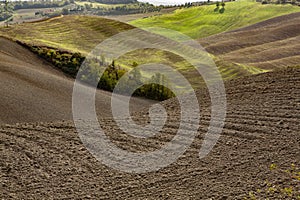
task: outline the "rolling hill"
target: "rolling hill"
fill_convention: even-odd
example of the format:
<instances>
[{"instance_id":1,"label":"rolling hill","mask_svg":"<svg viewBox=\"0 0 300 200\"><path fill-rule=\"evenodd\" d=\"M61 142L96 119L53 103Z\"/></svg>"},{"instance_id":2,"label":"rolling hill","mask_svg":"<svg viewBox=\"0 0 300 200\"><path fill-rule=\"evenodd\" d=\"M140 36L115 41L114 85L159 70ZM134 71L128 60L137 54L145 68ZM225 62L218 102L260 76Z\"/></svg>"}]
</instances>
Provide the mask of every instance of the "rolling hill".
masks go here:
<instances>
[{"instance_id":1,"label":"rolling hill","mask_svg":"<svg viewBox=\"0 0 300 200\"><path fill-rule=\"evenodd\" d=\"M198 40L206 50L220 59L232 63L239 63L241 67L246 66L250 69L272 70L277 68L291 66L300 66L300 43L299 45L300 37L300 12L273 18L247 27L215 35Z\"/></svg>"},{"instance_id":2,"label":"rolling hill","mask_svg":"<svg viewBox=\"0 0 300 200\"><path fill-rule=\"evenodd\" d=\"M300 12L289 14L276 17L251 25L241 28L217 34L207 37L198 39L199 43L211 54L215 61L223 78L227 80L249 75L262 73L280 68L289 67L296 67L300 66L300 46L298 41L300 40ZM172 56L169 55L170 61L165 54L161 53L156 55L172 66ZM183 67L187 70L191 68L191 66L180 61L181 62L175 63L175 67ZM135 57L139 58L138 53L132 53L129 58L134 59ZM193 76L194 72L188 72L188 77ZM147 59L151 58L149 55Z\"/></svg>"},{"instance_id":3,"label":"rolling hill","mask_svg":"<svg viewBox=\"0 0 300 200\"><path fill-rule=\"evenodd\" d=\"M176 10L174 13L151 17L144 19L137 19L129 23L140 28L151 27L160 27L175 30L185 34L195 39L203 38L215 34L226 31L232 30L256 23L278 16L300 11L300 7L289 5L273 5L275 4L265 5L250 1L238 1L234 2L230 2L226 3L225 10L222 14L213 10L217 7L215 5L203 6Z\"/></svg>"},{"instance_id":4,"label":"rolling hill","mask_svg":"<svg viewBox=\"0 0 300 200\"><path fill-rule=\"evenodd\" d=\"M63 73L57 70L50 64L41 59L33 53L12 41L0 37L0 76L1 82L0 89L1 93L0 104L0 123L34 122L39 121L50 122L48 121L67 120L72 120L72 96L74 80L65 76ZM96 105L100 114L100 118L111 116L110 107L110 99L111 93L99 90L97 93ZM138 110L143 107L153 103L153 101L132 98L135 105L131 108L134 110Z\"/></svg>"},{"instance_id":5,"label":"rolling hill","mask_svg":"<svg viewBox=\"0 0 300 200\"><path fill-rule=\"evenodd\" d=\"M64 16L48 19L47 20L11 26L8 28L0 28L0 34L9 38L32 44L44 46L48 46L80 53L87 54L98 44L105 39L122 31L132 29L133 26L120 22L108 19L92 16L80 16L75 15L71 16Z\"/></svg>"},{"instance_id":6,"label":"rolling hill","mask_svg":"<svg viewBox=\"0 0 300 200\"><path fill-rule=\"evenodd\" d=\"M173 14L164 14L159 16L155 16L144 19L136 20L131 22L132 25L142 28L151 27L160 27L173 29L188 35L194 38L201 38L218 33L239 28L269 19L273 17L295 12L300 11L299 7L288 5L262 5L258 3L242 1L243 2L231 2L226 4L226 11L222 14L214 12L215 5L175 10ZM70 16L63 16L33 23L24 23L19 25L15 25L8 28L0 28L0 35L25 42L49 46L87 54L96 45L105 39L117 33L134 28L134 27L125 23L93 16L79 16L74 15Z\"/></svg>"},{"instance_id":7,"label":"rolling hill","mask_svg":"<svg viewBox=\"0 0 300 200\"><path fill-rule=\"evenodd\" d=\"M167 167L154 172L141 174L127 173L112 169L97 161L83 144L72 120L72 92L74 81L27 49L10 40L0 37L0 89L1 93L0 104L0 199L217 199L282 199L293 200L298 198L300 194L299 166L300 160L300 123L300 68L284 67L299 65L299 13L290 14L267 20L262 20L272 17L268 14L281 15L294 11L295 7L272 5L263 5L247 2L242 9L240 2L227 3L223 18L216 17L216 25L208 25L212 30L204 34L201 30L195 35L193 30L187 30L188 25L196 29L192 19L186 21L187 25L182 21L184 31L196 38L201 37L199 41L215 58L222 74L226 79L237 78L225 82L227 103L225 125L219 140L207 157L199 159L199 152L211 119L211 99L205 87L196 91L200 109L200 122L195 140L187 151L175 162ZM0 29L0 35L36 45L43 45L79 52L86 54L101 41L121 31L132 29L133 26L119 22L96 17L84 16L64 16L34 23L27 23ZM121 149L136 153L156 151L169 143L176 136L182 114L176 98L170 99L159 104L166 109L168 118L160 133L147 139L134 137L124 133L111 117L111 93L98 90L96 94L96 106L101 127L112 142ZM150 123L148 107L156 102L132 97L131 102L132 119L138 124L145 125ZM151 57L140 52L132 52L129 57L122 60L128 64L139 57L139 62L150 61ZM163 59L169 63L175 59L171 55L147 49L154 59ZM209 9L214 7L199 7L179 11L168 16L173 19L170 26L174 26L173 16L203 9ZM195 125L188 120L183 127L183 132L187 133ZM235 30L203 38L202 36L231 29ZM225 24L217 32L214 26L220 26L220 18ZM186 95L184 100L188 105L194 102ZM229 16L230 9L238 16L234 19ZM156 121L161 121L161 115L152 115ZM247 19L247 11L253 14ZM231 28L227 23L234 23ZM162 19L168 15L157 18Z\"/></svg>"},{"instance_id":8,"label":"rolling hill","mask_svg":"<svg viewBox=\"0 0 300 200\"><path fill-rule=\"evenodd\" d=\"M142 27L157 26L174 29L187 34L195 38L200 37L199 41L213 56L217 64L224 79L230 79L243 76L265 72L279 67L290 66L294 66L299 64L298 46L297 42L299 33L297 11L299 11L299 7L288 5L262 5L258 3L241 1L243 2L231 2L226 4L226 11L222 14L213 12L214 6L203 6L192 8L176 10L173 14L166 14L159 16L133 21L132 24ZM85 55L91 51L95 46L105 39L120 32L135 28L125 23L93 16L74 16L64 16L33 23L27 23L0 29L0 34L13 39L28 43L68 50L74 52L80 52ZM169 64L176 68L184 69L184 73L189 77L195 73L190 69L190 65L175 57L160 51L143 50L129 53L116 62L128 70L134 61L141 65L148 62L159 62ZM205 36L225 31L229 32L226 33L204 38ZM247 49L241 49L233 50L241 46L249 48ZM235 29L245 26L237 31L227 31ZM279 15L284 17L272 19L271 18ZM287 13L296 13L289 15L283 15ZM278 48L282 51L273 51ZM196 83L200 80L192 80Z\"/></svg>"},{"instance_id":9,"label":"rolling hill","mask_svg":"<svg viewBox=\"0 0 300 200\"><path fill-rule=\"evenodd\" d=\"M22 199L26 198L39 199L43 198L74 199L219 199L250 199L254 196L258 199L295 199L299 196L300 186L297 176L300 161L299 148L300 137L299 132L300 112L299 108L300 90L300 69L289 69L288 70L266 73L230 81L226 83L228 105L226 121L221 137L211 153L206 158L199 160L198 155L210 119L209 98L204 91L199 91L201 110L201 121L197 136L192 145L184 155L171 165L155 172L142 174L126 173L107 167L93 157L83 145L72 123L68 122L4 125L0 126L0 140L2 148L0 157L1 179L1 192L0 197L4 199ZM180 110L175 99L171 99L161 104L168 110L169 118L161 134L147 139L138 139L122 133L113 120L104 118L101 123L105 132L113 142L121 148L133 152L141 152L157 150L170 141L176 134L180 117ZM134 114L135 120L142 124L149 121L146 112L139 112Z\"/></svg>"}]
</instances>

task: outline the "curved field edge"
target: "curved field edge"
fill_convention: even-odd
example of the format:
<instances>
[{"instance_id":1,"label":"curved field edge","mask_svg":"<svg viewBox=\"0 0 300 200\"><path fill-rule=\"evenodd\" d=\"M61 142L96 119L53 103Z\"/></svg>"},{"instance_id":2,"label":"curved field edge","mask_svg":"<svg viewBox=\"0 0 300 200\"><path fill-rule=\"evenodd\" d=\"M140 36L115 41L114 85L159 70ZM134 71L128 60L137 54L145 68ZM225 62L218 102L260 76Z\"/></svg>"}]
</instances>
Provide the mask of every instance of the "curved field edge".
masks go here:
<instances>
[{"instance_id":1,"label":"curved field edge","mask_svg":"<svg viewBox=\"0 0 300 200\"><path fill-rule=\"evenodd\" d=\"M26 44L26 46L50 47L50 49L56 49L56 51L69 52L68 54L73 54L70 52L79 52L84 56L88 54L97 44L110 37L120 32L132 29L133 26L117 21L91 16L62 16L64 17L59 17L32 23L26 23L22 24L0 29L0 34L15 41L20 41L21 44ZM162 63L173 66L173 67L182 71L192 83L192 85L202 80L194 79L195 74L192 66L181 58L168 52L156 51L149 49L145 49L143 52L139 51L131 52L119 58L116 63L122 67L123 69L130 70L134 61L139 64L152 63ZM225 65L222 62L223 69L221 72L225 79L229 79L233 77L238 77L251 74L249 71L235 65ZM229 72L225 68L230 68ZM67 69L63 71L71 71Z\"/></svg>"},{"instance_id":2,"label":"curved field edge","mask_svg":"<svg viewBox=\"0 0 300 200\"><path fill-rule=\"evenodd\" d=\"M275 4L263 5L261 3L242 1L238 1L236 2L227 2L225 6L225 12L222 14L213 10L217 7L214 5L209 5L176 10L171 14L167 14L159 16L155 16L144 19L140 19L130 22L130 24L140 28L159 27L175 30L187 35L195 39L203 38L212 35L226 31L232 30L250 25L275 17L296 12L300 12L300 7L289 5L273 5Z\"/></svg>"},{"instance_id":3,"label":"curved field edge","mask_svg":"<svg viewBox=\"0 0 300 200\"><path fill-rule=\"evenodd\" d=\"M62 16L32 23L25 23L18 25L14 25L7 28L0 28L0 35L27 43L42 46L48 46L80 53L87 54L98 44L107 38L116 34L122 31L134 28L133 26L113 20L92 16L79 16L76 15L72 16Z\"/></svg>"},{"instance_id":4,"label":"curved field edge","mask_svg":"<svg viewBox=\"0 0 300 200\"><path fill-rule=\"evenodd\" d=\"M0 33L15 40L19 40L30 45L53 47L59 49L66 49L72 52L81 52L84 56L99 43L107 38L120 32L132 29L133 26L120 22L93 16L63 16L65 17L60 17L33 23L27 23L7 28L0 29ZM140 51L132 52L121 57L117 62L118 65L127 70L131 69L133 62L140 64L150 63L152 62L168 64L182 71L192 83L192 84L201 82L201 80L192 78L196 76L192 66L188 63L177 57L167 52L159 51L152 51L147 49L142 52ZM227 80L243 76L265 72L281 66L281 63L286 63L282 66L291 66L289 61L287 62L283 59L279 61L274 62L271 67L266 68L265 65L271 65L268 61L265 63L244 63L239 60L225 59L220 55L214 56L216 54L208 50L215 61L223 78ZM213 35L216 41L220 40L225 43L233 38L222 36L222 34ZM297 65L297 58L293 58L293 63ZM220 48L222 52L227 46ZM253 28L246 30L250 33ZM242 2L246 5L250 2ZM201 9L201 7L197 8L191 8L194 9ZM279 7L283 7L285 6L275 5ZM249 39L245 38L245 42ZM200 41L201 45L204 41ZM220 23L216 21L215 24Z\"/></svg>"},{"instance_id":5,"label":"curved field edge","mask_svg":"<svg viewBox=\"0 0 300 200\"><path fill-rule=\"evenodd\" d=\"M263 70L273 70L277 68L299 66L300 64L300 47L299 43L300 35L300 29L298 28L300 25L300 12L273 18L247 27L215 35L205 38L199 40L206 50L211 53L224 62L235 63L246 66L254 66Z\"/></svg>"}]
</instances>

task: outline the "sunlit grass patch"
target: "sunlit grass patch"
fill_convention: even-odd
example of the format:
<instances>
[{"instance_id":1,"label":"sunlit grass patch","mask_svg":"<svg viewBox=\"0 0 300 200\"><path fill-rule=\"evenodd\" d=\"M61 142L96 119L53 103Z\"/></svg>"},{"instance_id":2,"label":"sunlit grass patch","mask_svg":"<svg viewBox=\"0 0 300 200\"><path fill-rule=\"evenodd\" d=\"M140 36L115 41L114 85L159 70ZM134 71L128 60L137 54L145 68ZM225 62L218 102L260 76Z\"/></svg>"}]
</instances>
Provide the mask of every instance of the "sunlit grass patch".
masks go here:
<instances>
[{"instance_id":1,"label":"sunlit grass patch","mask_svg":"<svg viewBox=\"0 0 300 200\"><path fill-rule=\"evenodd\" d=\"M215 12L216 5L210 5L190 8L180 9L171 14L167 14L159 16L155 16L144 19L139 19L131 22L132 25L142 28L149 27L160 27L175 30L185 34L195 39L202 38L211 35L230 30L257 23L258 22L278 16L300 11L299 7L290 5L276 5L272 4L268 5L263 5L259 3L247 1L239 1L235 2L230 2L226 3L224 13Z\"/></svg>"}]
</instances>

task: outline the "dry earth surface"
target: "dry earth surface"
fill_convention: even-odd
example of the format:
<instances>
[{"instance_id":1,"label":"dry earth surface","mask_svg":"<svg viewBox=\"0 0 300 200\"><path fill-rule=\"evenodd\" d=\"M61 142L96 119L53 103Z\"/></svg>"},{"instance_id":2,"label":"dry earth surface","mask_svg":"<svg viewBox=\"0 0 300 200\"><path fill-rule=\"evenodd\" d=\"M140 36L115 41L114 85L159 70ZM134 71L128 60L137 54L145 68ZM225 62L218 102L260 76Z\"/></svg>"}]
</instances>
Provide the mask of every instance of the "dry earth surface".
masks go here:
<instances>
[{"instance_id":1,"label":"dry earth surface","mask_svg":"<svg viewBox=\"0 0 300 200\"><path fill-rule=\"evenodd\" d=\"M249 196L249 192L259 189L269 192L257 194L257 199L296 199L300 189L300 182L279 171L269 171L272 164L287 170L292 163L299 165L300 161L300 69L285 69L242 78L226 82L227 104L226 122L221 137L211 153L206 158L199 160L198 153L209 125L210 115L210 99L205 89L199 90L197 94L201 108L201 120L196 139L186 153L171 165L156 172L141 174L134 174L117 171L104 165L90 154L82 143L72 121L72 91L74 80L67 77L51 65L17 44L0 37L0 77L1 81L0 116L0 164L1 172L0 199L242 199ZM248 27L206 38L200 41L208 51L227 61L268 69L280 68L291 65L299 65L300 51L298 42L300 33L299 24L300 12L265 21ZM134 152L145 152L159 149L174 137L179 126L180 116L180 108L175 98L161 103L168 112L168 120L162 132L149 139L138 139L123 133L111 117L110 92L97 91L96 105L100 124L114 144L123 149ZM154 101L132 98L132 115L137 124L149 124L148 108ZM294 197L280 191L270 192L266 179L273 186L292 187ZM155 120L161 120L158 115ZM190 101L187 95L186 102Z\"/></svg>"},{"instance_id":2,"label":"dry earth surface","mask_svg":"<svg viewBox=\"0 0 300 200\"><path fill-rule=\"evenodd\" d=\"M0 123L35 122L39 121L44 122L59 120L72 120L72 95L74 80L65 76L65 75L54 67L26 49L11 41L0 37L0 77L1 81L0 88L1 92L0 105ZM110 97L112 95L108 92L98 90L96 97L96 105L100 118L110 116ZM132 110L139 110L144 107L153 104L153 101L135 98L132 101ZM86 87L87 91L90 88Z\"/></svg>"},{"instance_id":3,"label":"dry earth surface","mask_svg":"<svg viewBox=\"0 0 300 200\"><path fill-rule=\"evenodd\" d=\"M198 155L210 119L209 98L205 89L198 92L199 101L202 109L200 126L198 132L199 134L188 151L173 164L156 172L141 174L124 173L107 167L93 157L82 144L72 122L42 123L23 123L12 125L2 125L0 129L1 151L0 161L1 165L1 199L241 199L251 191L265 187L267 179L274 184L291 185L295 191L300 191L300 184L291 180L279 173L274 175L268 168L273 163L283 168L288 168L292 163L300 164L300 123L300 69L287 69L282 71L271 72L238 79L226 83L227 99L227 114L225 127L218 142L211 153L206 158L199 160ZM106 133L115 144L126 150L136 152L158 149L172 138L176 133L180 116L180 109L175 98L162 103L168 112L169 118L162 132L156 136L146 140L134 138L122 133L110 117L101 119L101 124ZM133 114L136 121L143 124L149 120L146 110ZM27 96L32 104L32 110L39 101L35 100L43 90L39 88L35 92ZM271 199L296 199L277 192L269 194ZM23 79L18 79L18 92L26 83ZM49 71L44 69L34 76L41 76ZM52 72L52 77L59 81L61 76ZM9 73L1 72L1 77L8 77ZM9 55L1 53L2 57L9 58ZM6 111L5 116L9 116L10 112ZM3 94L13 91L8 89ZM13 55L19 55L14 50ZM19 109L15 113L22 113ZM266 198L262 194L260 199ZM7 71L12 69L7 66Z\"/></svg>"},{"instance_id":4,"label":"dry earth surface","mask_svg":"<svg viewBox=\"0 0 300 200\"><path fill-rule=\"evenodd\" d=\"M300 12L295 13L274 18L243 28L233 31L218 34L199 40L202 45L204 46L207 51L219 57L223 60L235 63L245 64L243 65L253 66L268 70L282 67L299 65L300 61L300 46L299 42L300 38Z\"/></svg>"}]
</instances>

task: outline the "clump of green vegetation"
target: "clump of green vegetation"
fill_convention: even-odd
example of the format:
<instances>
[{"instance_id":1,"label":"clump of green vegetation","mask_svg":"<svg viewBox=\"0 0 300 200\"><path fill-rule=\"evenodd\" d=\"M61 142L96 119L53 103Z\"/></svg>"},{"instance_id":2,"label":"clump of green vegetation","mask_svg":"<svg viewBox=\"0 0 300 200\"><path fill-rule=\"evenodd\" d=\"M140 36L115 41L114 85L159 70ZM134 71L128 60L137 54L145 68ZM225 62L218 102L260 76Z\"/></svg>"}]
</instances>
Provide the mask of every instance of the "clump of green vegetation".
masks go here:
<instances>
[{"instance_id":1,"label":"clump of green vegetation","mask_svg":"<svg viewBox=\"0 0 300 200\"><path fill-rule=\"evenodd\" d=\"M81 76L80 78L83 82L90 83L98 82L98 88L109 91L113 92L114 91L120 94L127 95L131 95L130 90L138 85L143 85L135 90L133 94L135 96L145 97L150 99L162 101L171 98L175 96L173 92L168 88L163 85L168 85L166 78L162 74L157 73L151 77L149 81L156 83L145 84L141 84L143 79L148 79L145 77L143 77L140 71L137 67L137 63L133 61L132 68L132 77L128 76L125 77L125 82L118 87L118 91L114 89L120 80L127 71L123 69L114 61L110 64L106 62L104 58L99 59L93 58L86 61L84 66L81 70ZM101 76L100 74L103 69L106 69Z\"/></svg>"},{"instance_id":2,"label":"clump of green vegetation","mask_svg":"<svg viewBox=\"0 0 300 200\"><path fill-rule=\"evenodd\" d=\"M73 53L66 51L61 50L43 46L32 46L22 42L18 41L18 43L24 46L44 59L48 61L61 70L66 74L76 79L79 69L81 73L80 80L88 84L95 82L98 82L97 88L112 92L113 92L116 86L119 81L127 71L119 66L114 60L110 63L106 62L104 57L101 57L101 59L95 58L86 60L85 64L82 65L86 58L80 53ZM165 77L158 73L151 77L150 81L155 81L156 83L147 84L140 87L133 93L134 96L138 96L160 101L165 100L171 98L175 96L173 92L169 89L162 85L167 85L167 81ZM115 92L125 95L132 95L127 93L128 89L140 84L145 77L142 77L141 72L137 69L138 64L135 62L133 62L132 67L133 67L132 78L126 80L126 84L124 84ZM106 68L102 75L101 74L101 69Z\"/></svg>"},{"instance_id":3,"label":"clump of green vegetation","mask_svg":"<svg viewBox=\"0 0 300 200\"><path fill-rule=\"evenodd\" d=\"M270 177L270 180L265 180L263 188L259 188L255 191L251 191L243 198L246 200L269 199L287 199L300 200L300 169L295 164L291 164L291 166L287 169L282 169L275 164L274 163L269 166L270 173L271 171L272 173L272 177ZM277 178L278 176L283 177L285 177L280 180Z\"/></svg>"},{"instance_id":4,"label":"clump of green vegetation","mask_svg":"<svg viewBox=\"0 0 300 200\"><path fill-rule=\"evenodd\" d=\"M41 57L48 61L64 72L66 74L72 76L74 79L81 65L85 58L84 56L83 56L79 53L73 53L47 47L33 46L28 46L28 48L35 53L36 53Z\"/></svg>"}]
</instances>

